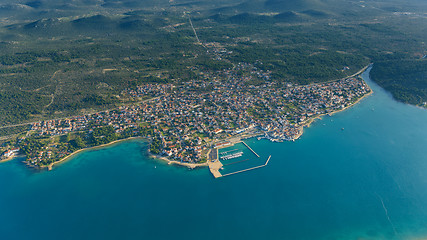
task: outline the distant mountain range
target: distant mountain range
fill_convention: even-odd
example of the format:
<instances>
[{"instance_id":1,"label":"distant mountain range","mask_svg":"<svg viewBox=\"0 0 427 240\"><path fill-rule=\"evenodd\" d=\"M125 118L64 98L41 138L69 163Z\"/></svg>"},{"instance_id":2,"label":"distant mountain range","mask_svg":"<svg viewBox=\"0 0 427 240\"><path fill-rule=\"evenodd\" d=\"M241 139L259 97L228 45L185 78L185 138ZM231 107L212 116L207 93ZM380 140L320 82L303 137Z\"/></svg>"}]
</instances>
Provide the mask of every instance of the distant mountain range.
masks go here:
<instances>
[{"instance_id":1,"label":"distant mountain range","mask_svg":"<svg viewBox=\"0 0 427 240\"><path fill-rule=\"evenodd\" d=\"M412 9L419 9L420 4L427 7L427 1L419 0L400 1L396 0L368 0L364 1L350 0L227 0L200 0L196 1L188 0L83 0L36 0L32 1L20 0L2 0L0 3L0 18L19 19L28 19L74 16L78 14L92 14L95 12L101 13L114 11L123 12L140 9L159 10L170 8L176 10L191 11L208 14L208 15L221 14L234 15L244 13L262 13L266 12L285 13L285 18L296 18L288 12L298 12L309 11L305 15L324 15L325 12L344 12L351 8L353 11L356 6L360 11L364 8L374 8L383 11L408 11Z\"/></svg>"}]
</instances>

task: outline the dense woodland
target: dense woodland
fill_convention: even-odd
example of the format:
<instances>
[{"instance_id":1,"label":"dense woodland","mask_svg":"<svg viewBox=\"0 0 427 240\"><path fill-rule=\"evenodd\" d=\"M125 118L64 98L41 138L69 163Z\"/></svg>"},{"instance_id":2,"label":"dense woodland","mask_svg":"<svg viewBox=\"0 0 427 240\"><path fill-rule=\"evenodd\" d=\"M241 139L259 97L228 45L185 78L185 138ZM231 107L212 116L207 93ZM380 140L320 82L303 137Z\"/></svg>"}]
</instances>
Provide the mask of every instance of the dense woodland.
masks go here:
<instances>
[{"instance_id":1,"label":"dense woodland","mask_svg":"<svg viewBox=\"0 0 427 240\"><path fill-rule=\"evenodd\" d=\"M374 79L394 94L397 99L420 105L426 98L422 88L425 75L414 73L403 81L397 76L407 76L406 68L397 68L393 75L382 75L387 67L403 62L400 66L410 65L426 54L424 45L427 29L426 18L394 14L397 10L414 11L418 8L387 10L385 3L376 3L375 8L350 7L346 1L339 4L326 6L321 4L291 4L299 1L276 2L248 1L243 5L238 1L202 1L198 4L171 4L167 1L145 1L146 6L129 5L128 0L116 5L107 4L91 5L82 1L75 1L74 11L63 10L60 15L44 15L49 8L60 8L60 3L46 0L28 8L27 14L19 15L0 11L0 16L9 18L0 27L0 126L87 113L116 107L134 101L122 94L124 90L134 88L143 83L178 83L200 78L200 72L215 72L228 69L241 62L253 64L260 69L273 71L271 75L274 81L306 84L337 79L353 74L371 62L376 63L372 74ZM189 22L190 16L202 44L197 43ZM86 14L89 9L96 9L96 14ZM18 133L21 128L9 131Z\"/></svg>"},{"instance_id":2,"label":"dense woodland","mask_svg":"<svg viewBox=\"0 0 427 240\"><path fill-rule=\"evenodd\" d=\"M427 107L427 59L423 59L421 60L391 61L375 63L373 70L371 72L371 78L381 86L392 93L393 97L398 100L407 103Z\"/></svg>"}]
</instances>

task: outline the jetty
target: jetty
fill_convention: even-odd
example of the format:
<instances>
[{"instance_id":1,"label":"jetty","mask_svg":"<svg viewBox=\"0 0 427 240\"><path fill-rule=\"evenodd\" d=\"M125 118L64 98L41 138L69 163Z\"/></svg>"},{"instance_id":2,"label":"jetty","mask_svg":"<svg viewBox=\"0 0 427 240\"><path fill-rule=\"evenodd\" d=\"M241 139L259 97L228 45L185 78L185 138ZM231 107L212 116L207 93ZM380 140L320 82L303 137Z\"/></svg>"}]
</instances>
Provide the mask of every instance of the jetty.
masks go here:
<instances>
[{"instance_id":1,"label":"jetty","mask_svg":"<svg viewBox=\"0 0 427 240\"><path fill-rule=\"evenodd\" d=\"M271 155L270 155L265 163L265 164L254 167L249 168L245 169L230 173L222 175L220 176L223 177L224 177L237 174L240 173L241 173L253 170L267 166L271 157Z\"/></svg>"},{"instance_id":2,"label":"jetty","mask_svg":"<svg viewBox=\"0 0 427 240\"><path fill-rule=\"evenodd\" d=\"M243 141L240 141L251 151L259 158L260 156L248 145Z\"/></svg>"}]
</instances>

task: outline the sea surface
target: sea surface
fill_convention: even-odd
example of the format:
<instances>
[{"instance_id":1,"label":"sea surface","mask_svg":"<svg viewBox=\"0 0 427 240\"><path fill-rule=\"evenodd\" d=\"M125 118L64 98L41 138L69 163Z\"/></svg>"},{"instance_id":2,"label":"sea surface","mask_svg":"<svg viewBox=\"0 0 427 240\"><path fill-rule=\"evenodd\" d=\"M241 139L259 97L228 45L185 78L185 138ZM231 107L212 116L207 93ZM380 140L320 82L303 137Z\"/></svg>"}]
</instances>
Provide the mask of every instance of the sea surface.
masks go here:
<instances>
[{"instance_id":1,"label":"sea surface","mask_svg":"<svg viewBox=\"0 0 427 240\"><path fill-rule=\"evenodd\" d=\"M147 158L147 144L140 140L132 140L104 148L82 153L49 171L35 171L24 166L19 159L0 164L0 240L19 239L44 240L59 239L244 239L427 239L427 111L419 108L394 101L390 95L370 80L369 70L362 75L375 92L353 107L343 112L317 120L308 128L300 139L294 142L272 143L266 140L249 139L245 141L260 155L261 163L271 155L268 166L251 171L214 180L207 168L191 170L184 167L170 166L161 161ZM223 171L233 171L250 164L248 162L226 166Z\"/></svg>"}]
</instances>

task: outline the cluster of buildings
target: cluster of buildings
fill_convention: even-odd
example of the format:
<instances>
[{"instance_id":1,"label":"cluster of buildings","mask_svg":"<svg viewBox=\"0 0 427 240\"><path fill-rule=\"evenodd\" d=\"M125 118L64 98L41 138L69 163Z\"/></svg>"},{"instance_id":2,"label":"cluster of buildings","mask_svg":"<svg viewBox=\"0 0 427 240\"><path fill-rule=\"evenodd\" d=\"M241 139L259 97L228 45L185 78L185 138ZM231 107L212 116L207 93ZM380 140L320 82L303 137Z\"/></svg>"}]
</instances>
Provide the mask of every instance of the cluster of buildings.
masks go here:
<instances>
[{"instance_id":1,"label":"cluster of buildings","mask_svg":"<svg viewBox=\"0 0 427 240\"><path fill-rule=\"evenodd\" d=\"M0 160L8 159L13 157L19 153L20 149L21 148L12 148L10 149L9 149L4 152L3 153L0 158Z\"/></svg>"},{"instance_id":2,"label":"cluster of buildings","mask_svg":"<svg viewBox=\"0 0 427 240\"><path fill-rule=\"evenodd\" d=\"M359 78L350 78L332 82L299 86L270 80L270 72L261 70L253 65L241 63L230 70L211 72L199 71L199 77L195 80L181 83L177 85L165 84L145 84L127 92L134 97L157 96L154 100L120 108L116 110L58 120L45 121L33 124L32 131L37 135L60 135L76 131L91 132L95 128L107 125L113 126L118 135L128 128L132 128L135 134L141 134L141 129L150 129L150 137L155 145L156 153L177 161L190 162L199 162L206 159L207 151L221 141L226 141L231 137L247 136L251 134L263 134L272 141L294 140L302 134L302 129L307 122L320 115L344 109L369 92L369 87Z\"/></svg>"},{"instance_id":3,"label":"cluster of buildings","mask_svg":"<svg viewBox=\"0 0 427 240\"><path fill-rule=\"evenodd\" d=\"M127 89L122 92L123 95L127 95L133 98L138 98L157 97L165 94L172 89L173 89L173 84L158 84L146 83L148 84L140 85L133 89Z\"/></svg>"},{"instance_id":4,"label":"cluster of buildings","mask_svg":"<svg viewBox=\"0 0 427 240\"><path fill-rule=\"evenodd\" d=\"M34 156L27 156L27 160L26 158L27 163L34 165L43 161L43 160L47 160L52 158L52 155L53 153L51 149L50 151L48 147L46 150L39 151L35 154L32 155ZM58 155L61 156L66 156L68 152L58 151Z\"/></svg>"},{"instance_id":5,"label":"cluster of buildings","mask_svg":"<svg viewBox=\"0 0 427 240\"><path fill-rule=\"evenodd\" d=\"M35 136L40 136L45 135L52 136L63 135L71 132L80 131L87 131L91 132L95 128L102 126L110 125L113 126L117 133L119 133L130 127L136 127L136 124L140 119L136 111L140 109L136 106L130 106L128 107L122 107L116 110L109 111L105 111L97 113L80 116L76 116L66 119L48 120L35 123L32 124L31 130Z\"/></svg>"}]
</instances>

